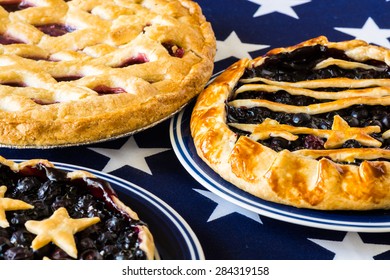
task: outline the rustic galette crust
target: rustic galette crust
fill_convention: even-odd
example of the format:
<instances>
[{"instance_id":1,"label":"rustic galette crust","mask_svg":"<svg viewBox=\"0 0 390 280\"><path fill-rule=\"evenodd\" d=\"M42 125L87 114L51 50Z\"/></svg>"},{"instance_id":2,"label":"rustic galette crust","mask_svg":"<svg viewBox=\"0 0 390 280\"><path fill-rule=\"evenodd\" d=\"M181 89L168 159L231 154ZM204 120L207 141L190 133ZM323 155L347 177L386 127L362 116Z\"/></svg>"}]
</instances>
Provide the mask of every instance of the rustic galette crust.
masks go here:
<instances>
[{"instance_id":1,"label":"rustic galette crust","mask_svg":"<svg viewBox=\"0 0 390 280\"><path fill-rule=\"evenodd\" d=\"M96 0L78 1L47 0L43 1L30 0L21 2L23 9L9 12L5 9L12 1L0 4L0 35L9 42L0 45L0 144L19 147L34 146L45 147L95 142L139 131L168 117L177 111L202 90L212 73L216 42L211 26L205 19L199 6L191 0ZM72 30L61 36L51 36L42 31L42 25L55 28L59 25Z\"/></svg>"},{"instance_id":2,"label":"rustic galette crust","mask_svg":"<svg viewBox=\"0 0 390 280\"><path fill-rule=\"evenodd\" d=\"M356 104L389 105L390 79L355 79L339 78L299 81L295 83L262 81L270 87L292 87L287 89L290 94L307 93L307 88L320 88L331 85L336 88L352 88L346 92L351 95L331 101L302 107L283 104L276 105L262 99L248 101L244 99L229 101L240 89L237 85L246 70L261 65L270 56L285 52L290 52L306 46L322 45L345 51L348 56L356 61L377 60L390 65L390 51L358 40L334 43L321 36L292 47L275 49L263 56L253 60L243 59L234 64L213 81L199 96L191 117L191 131L198 155L216 172L227 181L248 192L265 200L297 207L327 210L353 210L386 209L390 208L390 150L381 148L381 142L372 137L372 133L378 133L381 129L375 125L359 128L349 127L343 119L337 115L333 118L333 125L331 130L313 129L279 124L276 120L266 119L263 123L254 125L238 124L227 124L226 104L240 107L261 106L283 112L304 112L309 114L316 110L326 110L330 106L335 110ZM328 140L324 144L325 149L303 149L292 151L285 149L277 151L259 143L258 140L278 136L293 142L298 134L309 134L316 135L316 133ZM342 61L332 60L316 66L323 67L327 63L341 65L345 68L352 67L370 67ZM363 148L339 148L348 138L364 144ZM247 131L248 135L239 135L232 131L232 127ZM382 134L383 139L389 138L389 129ZM264 86L260 85L239 85L251 87ZM329 93L312 91L320 95ZM375 91L370 89L370 85L375 86ZM362 163L352 164L357 159ZM277 92L278 88L269 90ZM339 93L330 92L334 95ZM369 88L362 90L358 88Z\"/></svg>"}]
</instances>

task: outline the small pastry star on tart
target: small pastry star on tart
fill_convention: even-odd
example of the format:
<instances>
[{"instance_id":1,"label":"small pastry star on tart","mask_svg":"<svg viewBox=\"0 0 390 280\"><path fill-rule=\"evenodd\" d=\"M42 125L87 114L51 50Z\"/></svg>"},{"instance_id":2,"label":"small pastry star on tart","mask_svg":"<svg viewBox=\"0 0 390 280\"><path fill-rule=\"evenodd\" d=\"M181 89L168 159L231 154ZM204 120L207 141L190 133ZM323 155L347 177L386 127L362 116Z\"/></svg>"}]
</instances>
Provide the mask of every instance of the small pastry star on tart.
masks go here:
<instances>
[{"instance_id":1,"label":"small pastry star on tart","mask_svg":"<svg viewBox=\"0 0 390 280\"><path fill-rule=\"evenodd\" d=\"M25 223L25 226L28 231L37 235L33 241L31 246L33 250L39 249L51 242L55 244L73 258L77 258L77 250L74 238L74 234L100 221L100 217L73 219L69 217L68 211L63 206L55 211L50 217L42 221L38 221L30 220Z\"/></svg>"},{"instance_id":2,"label":"small pastry star on tart","mask_svg":"<svg viewBox=\"0 0 390 280\"><path fill-rule=\"evenodd\" d=\"M28 147L47 147L77 145L102 141L132 134L156 124L176 113L204 88L213 71L213 61L216 50L216 40L210 24L205 18L198 3L191 0L146 0L142 1L128 0L81 0L65 1L61 0L33 1L12 0L0 2L0 125L2 129L0 135L0 145L23 148Z\"/></svg>"},{"instance_id":3,"label":"small pastry star on tart","mask_svg":"<svg viewBox=\"0 0 390 280\"><path fill-rule=\"evenodd\" d=\"M57 168L50 162L46 160L29 160L19 163L13 162L0 157L0 184L5 185L0 188L0 260L31 259L85 259L89 260L110 259L122 260L143 259L154 259L155 249L154 239L148 227L129 206L125 205L118 197L108 182L82 170L66 171ZM5 217L1 216L4 211Z\"/></svg>"},{"instance_id":4,"label":"small pastry star on tart","mask_svg":"<svg viewBox=\"0 0 390 280\"><path fill-rule=\"evenodd\" d=\"M191 116L191 132L198 155L216 172L227 181L261 199L302 208L326 210L365 210L390 208L390 50L358 40L331 42L323 35L290 47L273 49L263 56L251 60L242 59L224 71L199 95Z\"/></svg>"}]
</instances>

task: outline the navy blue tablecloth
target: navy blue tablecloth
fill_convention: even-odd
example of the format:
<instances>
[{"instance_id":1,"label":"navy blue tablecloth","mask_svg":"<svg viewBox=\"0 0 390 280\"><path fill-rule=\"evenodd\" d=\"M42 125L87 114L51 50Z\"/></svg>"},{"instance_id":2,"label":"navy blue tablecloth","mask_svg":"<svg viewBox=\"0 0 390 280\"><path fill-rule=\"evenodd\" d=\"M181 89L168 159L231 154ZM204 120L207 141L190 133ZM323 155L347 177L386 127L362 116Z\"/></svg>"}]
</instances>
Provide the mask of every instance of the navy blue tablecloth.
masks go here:
<instances>
[{"instance_id":1,"label":"navy blue tablecloth","mask_svg":"<svg viewBox=\"0 0 390 280\"><path fill-rule=\"evenodd\" d=\"M375 233L321 229L283 221L264 216L240 207L225 200L207 189L190 175L179 161L172 147L169 134L170 119L133 136L97 144L74 147L51 149L27 149L21 150L4 148L0 149L0 154L6 158L15 159L46 158L52 161L74 164L106 172L127 180L146 189L163 200L179 213L190 226L199 240L204 252L206 259L323 259L390 259L390 233L383 232ZM322 0L197 0L208 20L212 24L217 40L217 55L215 61L215 73L222 70L242 57L256 57L273 48L292 45L320 35L325 35L332 41L346 40L358 38L376 44L390 47L390 0L340 0L336 1Z\"/></svg>"}]
</instances>

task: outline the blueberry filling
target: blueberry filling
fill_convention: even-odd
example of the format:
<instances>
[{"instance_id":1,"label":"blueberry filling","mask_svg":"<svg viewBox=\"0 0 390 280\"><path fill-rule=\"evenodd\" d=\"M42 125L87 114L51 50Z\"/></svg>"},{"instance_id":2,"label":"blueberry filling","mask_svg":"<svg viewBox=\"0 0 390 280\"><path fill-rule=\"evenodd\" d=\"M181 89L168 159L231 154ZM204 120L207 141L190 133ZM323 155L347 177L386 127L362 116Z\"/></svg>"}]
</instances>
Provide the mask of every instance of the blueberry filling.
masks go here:
<instances>
[{"instance_id":1,"label":"blueberry filling","mask_svg":"<svg viewBox=\"0 0 390 280\"><path fill-rule=\"evenodd\" d=\"M117 208L110 198L115 193L107 182L97 178L77 179L71 180L66 178L66 172L39 164L34 167L29 167L17 172L12 171L8 166L0 165L0 184L8 187L5 197L23 200L28 203L34 205L34 209L19 211L6 211L6 217L11 226L7 228L0 228L0 259L10 260L17 259L41 259L45 257L52 259L72 259L63 250L51 243L35 251L30 248L32 240L36 238L34 234L28 232L24 227L24 223L29 220L42 220L48 217L58 208L65 207L72 218L99 217L101 221L83 231L78 232L75 236L79 259L145 259L146 255L139 247L138 226L144 224L140 221L131 219L128 214Z\"/></svg>"},{"instance_id":2,"label":"blueberry filling","mask_svg":"<svg viewBox=\"0 0 390 280\"><path fill-rule=\"evenodd\" d=\"M390 112L388 112L387 106L377 105L373 106L365 105L356 105L340 110L321 114L311 115L304 113L290 113L276 112L269 109L260 107L248 108L241 108L227 105L226 109L228 113L227 118L228 123L237 123L258 124L263 122L266 118L270 118L276 120L280 123L296 126L303 126L316 129L331 129L333 122L332 122L334 115L339 115L352 127L362 127L376 125L380 127L382 133L390 128Z\"/></svg>"},{"instance_id":3,"label":"blueberry filling","mask_svg":"<svg viewBox=\"0 0 390 280\"><path fill-rule=\"evenodd\" d=\"M58 37L71 32L75 31L76 30L72 27L66 25L60 24L48 24L44 25L36 26L36 28L37 28L44 33L52 37Z\"/></svg>"},{"instance_id":4,"label":"blueberry filling","mask_svg":"<svg viewBox=\"0 0 390 280\"><path fill-rule=\"evenodd\" d=\"M377 105L358 104L333 111L315 114L309 114L303 111L296 113L287 113L275 106L267 108L260 105L253 107L236 107L230 101L243 99L258 100L301 107L335 101L328 99L320 99L300 94L292 94L282 89L269 92L263 89L267 84L256 78L261 78L279 82L288 82L293 83L302 81L321 80L332 78L369 79L390 79L390 68L386 63L376 60L356 61L346 55L342 50L334 49L319 45L314 46L303 47L291 52L281 53L267 57L262 64L256 67L247 69L238 83L234 90L239 90L226 102L227 123L252 124L261 124L267 119L272 119L283 125L288 125L296 127L304 127L323 130L332 130L334 116L338 115L351 127L362 128L370 126L376 126L380 127L380 133L371 133L370 136L381 143L380 148L390 150L390 139L383 139L381 134L390 129L390 114L388 106L382 105L379 100ZM287 150L294 151L303 149L320 150L325 149L324 144L328 140L314 135L302 134L296 134L297 139L289 141L281 137L271 137L258 142L276 151ZM342 143L341 149L356 148L364 148L369 147L356 140L350 139ZM315 92L340 92L349 88L337 87L333 85L328 87L309 88ZM244 131L231 126L231 130L240 135L250 135L250 132ZM352 65L357 67L342 67L337 64L342 59L344 65ZM255 87L241 87L246 85L255 85ZM325 65L323 68L317 65ZM360 161L356 159L355 163Z\"/></svg>"},{"instance_id":5,"label":"blueberry filling","mask_svg":"<svg viewBox=\"0 0 390 280\"><path fill-rule=\"evenodd\" d=\"M146 55L142 53L141 53L137 55L129 58L121 63L117 68L123 68L132 65L141 64L145 63L149 61Z\"/></svg>"},{"instance_id":6,"label":"blueberry filling","mask_svg":"<svg viewBox=\"0 0 390 280\"><path fill-rule=\"evenodd\" d=\"M1 34L0 37L0 44L4 45L17 44L23 44L24 42L18 39L6 34Z\"/></svg>"},{"instance_id":7,"label":"blueberry filling","mask_svg":"<svg viewBox=\"0 0 390 280\"><path fill-rule=\"evenodd\" d=\"M50 59L46 57L32 56L23 55L23 57L21 54L21 57L32 60L39 61L50 61Z\"/></svg>"}]
</instances>

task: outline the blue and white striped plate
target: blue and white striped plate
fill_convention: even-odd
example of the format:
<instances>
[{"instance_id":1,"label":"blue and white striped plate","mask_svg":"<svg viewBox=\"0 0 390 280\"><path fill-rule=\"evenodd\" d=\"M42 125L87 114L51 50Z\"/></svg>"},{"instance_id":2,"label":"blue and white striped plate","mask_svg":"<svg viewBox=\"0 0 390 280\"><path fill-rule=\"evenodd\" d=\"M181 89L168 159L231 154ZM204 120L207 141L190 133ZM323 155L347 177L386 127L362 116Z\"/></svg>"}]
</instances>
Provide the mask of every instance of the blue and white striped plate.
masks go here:
<instances>
[{"instance_id":1,"label":"blue and white striped plate","mask_svg":"<svg viewBox=\"0 0 390 280\"><path fill-rule=\"evenodd\" d=\"M52 162L56 167L66 171L85 170L109 182L117 194L120 200L134 210L143 221L147 223L154 238L159 259L166 260L204 260L204 255L203 250L195 234L185 220L172 208L158 197L142 188L132 183L118 177L109 174L84 167L56 162ZM20 160L13 160L16 162L20 162Z\"/></svg>"},{"instance_id":2,"label":"blue and white striped plate","mask_svg":"<svg viewBox=\"0 0 390 280\"><path fill-rule=\"evenodd\" d=\"M191 103L177 115L172 118L170 125L170 137L174 151L184 168L201 184L206 188L225 199L242 207L268 217L291 223L318 228L345 231L376 232L385 232L390 230L390 211L321 211L306 209L302 209L284 205L278 204L263 200L241 190L223 179L210 168L197 155L190 132L190 120L193 104Z\"/></svg>"}]
</instances>

